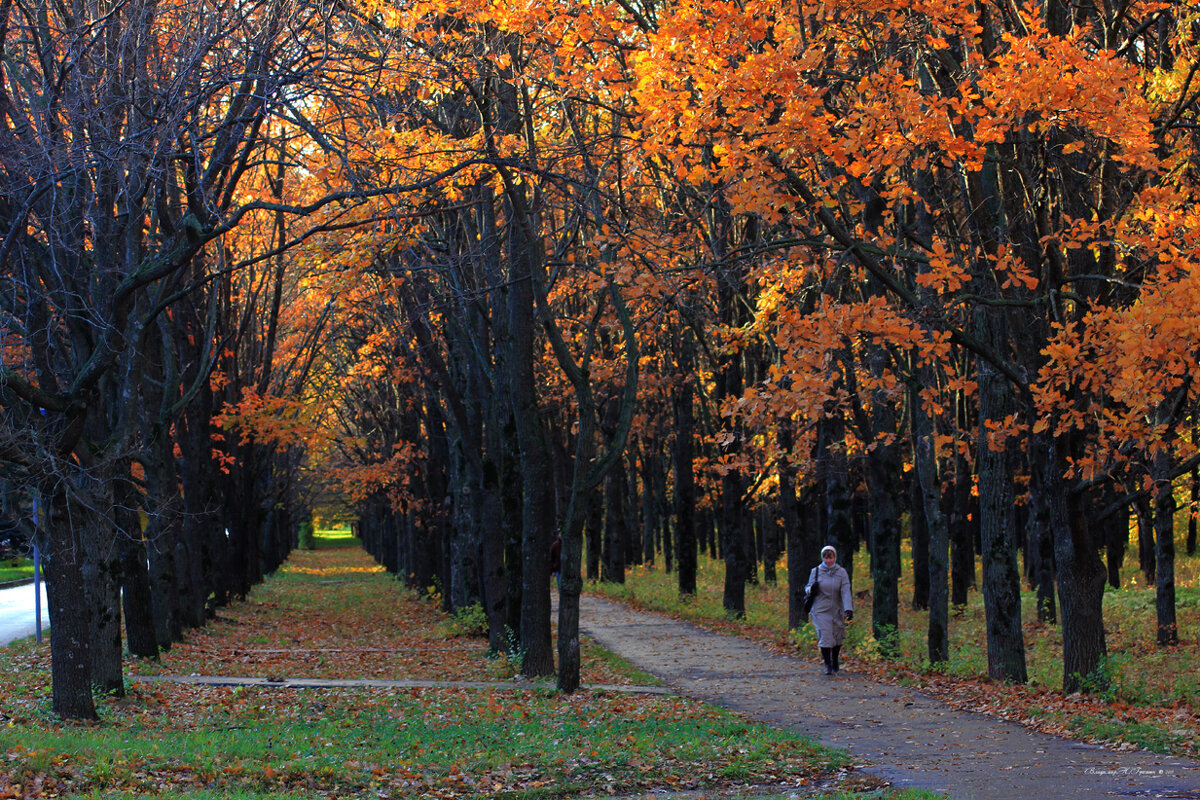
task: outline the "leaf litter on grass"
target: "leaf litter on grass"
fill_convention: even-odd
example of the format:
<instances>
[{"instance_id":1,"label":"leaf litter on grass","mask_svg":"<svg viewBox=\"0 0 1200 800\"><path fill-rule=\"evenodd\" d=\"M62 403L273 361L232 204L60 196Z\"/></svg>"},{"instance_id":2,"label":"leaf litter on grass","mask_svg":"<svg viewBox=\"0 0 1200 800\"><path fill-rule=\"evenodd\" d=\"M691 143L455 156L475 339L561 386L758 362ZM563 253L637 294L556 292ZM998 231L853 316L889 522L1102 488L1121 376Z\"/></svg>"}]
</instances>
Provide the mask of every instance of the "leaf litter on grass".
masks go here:
<instances>
[{"instance_id":1,"label":"leaf litter on grass","mask_svg":"<svg viewBox=\"0 0 1200 800\"><path fill-rule=\"evenodd\" d=\"M128 697L101 701L102 724L62 725L48 713L48 649L26 644L0 654L0 781L0 797L192 796L214 791L225 797L521 797L587 795L635 791L733 791L755 785L798 791L848 765L845 758L800 739L684 698L589 690L562 696L546 684L514 683L511 688L274 688L130 682ZM142 674L494 681L496 665L484 657L485 640L445 635L445 615L430 601L406 590L355 548L296 552L282 570L241 601L224 608L206 629L191 632L156 662L129 662ZM631 675L618 660L584 653L584 675L597 683L629 684Z\"/></svg>"}]
</instances>

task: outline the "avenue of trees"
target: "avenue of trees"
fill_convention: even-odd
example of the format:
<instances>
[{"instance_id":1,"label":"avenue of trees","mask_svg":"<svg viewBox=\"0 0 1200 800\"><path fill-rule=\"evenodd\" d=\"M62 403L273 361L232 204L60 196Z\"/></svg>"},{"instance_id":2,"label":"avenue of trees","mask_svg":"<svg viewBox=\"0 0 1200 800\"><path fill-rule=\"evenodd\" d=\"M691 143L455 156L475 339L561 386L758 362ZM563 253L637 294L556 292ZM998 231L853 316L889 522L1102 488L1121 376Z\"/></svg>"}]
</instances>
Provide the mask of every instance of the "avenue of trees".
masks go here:
<instances>
[{"instance_id":1,"label":"avenue of trees","mask_svg":"<svg viewBox=\"0 0 1200 800\"><path fill-rule=\"evenodd\" d=\"M280 564L315 509L346 505L369 552L417 591L438 591L447 610L483 606L493 648L519 647L527 675L555 674L564 692L579 686L578 599L585 580L622 581L627 564L663 558L685 594L694 593L698 557L723 560L726 610L744 615L746 584L787 557L795 626L803 580L824 542L870 563L873 631L886 655L902 602L929 608L929 662L947 660L949 610L981 575L991 676L1025 681L1020 587L1036 586L1040 619L1063 626L1063 688L1095 688L1106 651L1101 601L1106 582L1116 583L1135 524L1141 566L1157 585L1157 644L1175 645L1175 511L1200 491L1195 430L1200 366L1200 216L1196 212L1200 21L1184 4L842 0L805 5L763 0L571 0L412 2L0 0L0 479L4 516L37 534L50 584L54 710L65 717L94 717L93 691L122 692L121 649L152 658ZM551 635L548 550L563 536L557 650ZM900 598L901 546L912 548L915 595Z\"/></svg>"}]
</instances>

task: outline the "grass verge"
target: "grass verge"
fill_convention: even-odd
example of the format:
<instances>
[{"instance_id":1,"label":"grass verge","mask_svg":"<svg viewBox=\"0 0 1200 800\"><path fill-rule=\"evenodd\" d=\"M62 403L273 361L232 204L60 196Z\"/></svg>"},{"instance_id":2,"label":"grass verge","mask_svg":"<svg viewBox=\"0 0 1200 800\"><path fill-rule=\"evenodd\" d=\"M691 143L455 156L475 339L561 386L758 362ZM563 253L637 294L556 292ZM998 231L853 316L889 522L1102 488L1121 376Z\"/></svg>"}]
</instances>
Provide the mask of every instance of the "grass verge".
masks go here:
<instances>
[{"instance_id":1,"label":"grass verge","mask_svg":"<svg viewBox=\"0 0 1200 800\"><path fill-rule=\"evenodd\" d=\"M22 558L18 559L6 559L0 562L0 584L15 581L30 579L34 578L34 567L33 562L29 559Z\"/></svg>"}]
</instances>

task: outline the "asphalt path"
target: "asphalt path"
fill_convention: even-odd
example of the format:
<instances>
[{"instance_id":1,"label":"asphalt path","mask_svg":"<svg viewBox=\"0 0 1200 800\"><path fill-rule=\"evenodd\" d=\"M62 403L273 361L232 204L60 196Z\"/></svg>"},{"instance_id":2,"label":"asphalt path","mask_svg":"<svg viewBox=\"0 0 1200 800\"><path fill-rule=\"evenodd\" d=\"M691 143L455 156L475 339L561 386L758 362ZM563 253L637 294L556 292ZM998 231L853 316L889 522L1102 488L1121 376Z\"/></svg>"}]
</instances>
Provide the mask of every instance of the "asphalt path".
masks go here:
<instances>
[{"instance_id":1,"label":"asphalt path","mask_svg":"<svg viewBox=\"0 0 1200 800\"><path fill-rule=\"evenodd\" d=\"M755 720L807 734L830 746L847 749L863 768L896 786L932 790L959 800L1098 800L1102 798L1200 798L1200 763L1146 752L1120 752L1039 733L1010 722L955 709L915 690L877 683L854 671L853 659L847 659L839 676L825 676L817 660L781 655L740 637L716 634L660 614L640 612L593 596L581 597L580 628L604 647L618 653L680 693L721 705Z\"/></svg>"},{"instance_id":2,"label":"asphalt path","mask_svg":"<svg viewBox=\"0 0 1200 800\"><path fill-rule=\"evenodd\" d=\"M33 584L0 589L0 646L4 646L17 639L34 636L36 631L35 616L35 592ZM44 583L41 583L41 611L43 631L49 626L48 606Z\"/></svg>"}]
</instances>

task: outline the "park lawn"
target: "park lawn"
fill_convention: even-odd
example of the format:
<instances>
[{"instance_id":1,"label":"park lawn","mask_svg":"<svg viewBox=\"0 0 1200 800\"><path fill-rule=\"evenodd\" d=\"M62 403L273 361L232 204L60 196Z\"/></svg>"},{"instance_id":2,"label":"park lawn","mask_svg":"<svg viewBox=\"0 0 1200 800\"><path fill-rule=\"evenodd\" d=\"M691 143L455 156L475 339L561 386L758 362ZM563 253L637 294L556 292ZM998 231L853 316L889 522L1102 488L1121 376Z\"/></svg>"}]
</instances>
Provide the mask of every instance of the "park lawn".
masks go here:
<instances>
[{"instance_id":1,"label":"park lawn","mask_svg":"<svg viewBox=\"0 0 1200 800\"><path fill-rule=\"evenodd\" d=\"M900 594L899 658L884 661L871 634L871 615L869 558L861 551L854 560L855 618L848 632L846 651L847 668L881 680L919 688L965 710L979 711L1021 723L1043 731L1091 742L1193 757L1200 756L1200 598L1200 557L1188 558L1180 552L1176 570L1179 646L1164 648L1156 646L1155 593L1132 564L1126 566L1122 590L1106 590L1104 608L1109 656L1104 668L1110 685L1090 695L1063 695L1061 628L1037 622L1035 594L1025 590L1022 603L1029 684L1018 686L991 681L987 675L985 622L981 592L971 590L966 607L952 611L950 662L933 671L928 663L926 637L928 613L911 609L911 565L906 547ZM651 610L663 611L712 629L745 635L819 661L812 624L787 632L786 558L777 567L777 585L747 585L745 620L728 619L722 605L724 563L701 556L695 596L685 603L679 599L675 575L645 564L627 568L625 584L589 583L589 590ZM1136 561L1136 542L1129 547Z\"/></svg>"},{"instance_id":2,"label":"park lawn","mask_svg":"<svg viewBox=\"0 0 1200 800\"><path fill-rule=\"evenodd\" d=\"M34 565L32 560L26 558L6 559L0 560L0 584L31 579L34 577Z\"/></svg>"},{"instance_id":3,"label":"park lawn","mask_svg":"<svg viewBox=\"0 0 1200 800\"><path fill-rule=\"evenodd\" d=\"M101 701L99 724L61 724L49 712L48 649L24 640L0 652L0 797L116 798L523 797L611 796L656 791L704 790L712 796L777 795L830 785L853 773L844 754L823 749L792 734L754 724L710 706L677 697L589 689L564 697L547 681L491 686L307 689L184 685L151 678L174 675L373 678L492 682L512 678L514 665L504 658L488 659L485 640L459 635L461 627L429 601L404 590L356 547L327 547L295 553L279 573L163 655L161 663L129 662L128 696ZM619 659L585 646L584 674L589 683L628 684L636 677ZM914 798L928 795L887 791L870 797Z\"/></svg>"}]
</instances>

